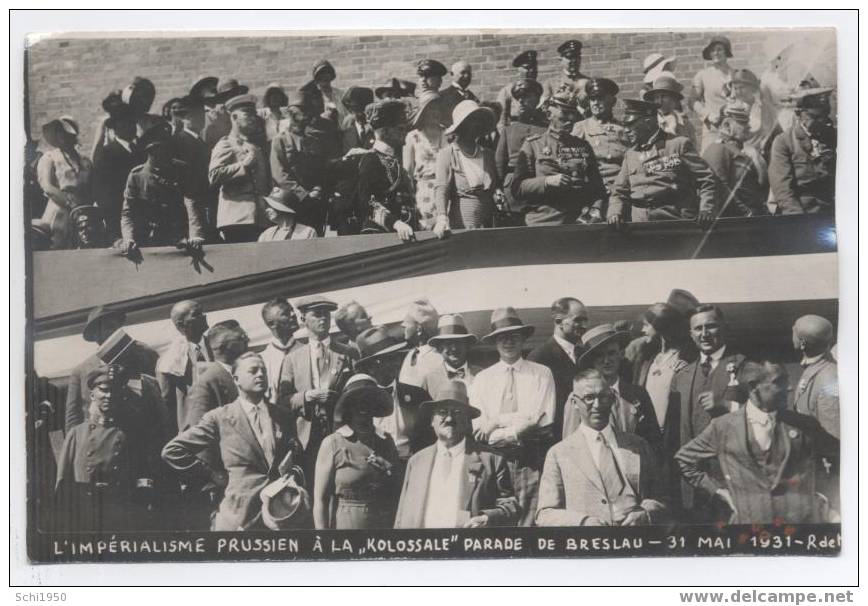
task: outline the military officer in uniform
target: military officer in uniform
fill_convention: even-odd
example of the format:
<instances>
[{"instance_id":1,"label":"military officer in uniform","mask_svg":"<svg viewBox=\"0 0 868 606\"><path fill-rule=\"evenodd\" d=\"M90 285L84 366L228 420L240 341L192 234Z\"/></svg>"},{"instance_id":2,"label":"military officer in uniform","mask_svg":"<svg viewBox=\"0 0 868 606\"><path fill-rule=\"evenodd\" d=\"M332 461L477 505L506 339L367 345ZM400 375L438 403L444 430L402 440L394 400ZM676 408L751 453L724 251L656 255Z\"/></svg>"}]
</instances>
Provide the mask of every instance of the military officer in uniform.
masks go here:
<instances>
[{"instance_id":1,"label":"military officer in uniform","mask_svg":"<svg viewBox=\"0 0 868 606\"><path fill-rule=\"evenodd\" d=\"M512 122L519 112L518 104L512 103L518 99L512 94L514 83L512 82L503 86L497 94L496 101L502 106L502 111L500 119L498 123L498 129L501 130ZM526 80L537 80L538 67L536 50L526 50L516 56L512 63L513 67L517 68L517 81ZM540 98L542 89L540 85Z\"/></svg>"},{"instance_id":2,"label":"military officer in uniform","mask_svg":"<svg viewBox=\"0 0 868 606\"><path fill-rule=\"evenodd\" d=\"M800 90L792 96L795 103L795 117L789 129L776 137L772 145L769 166L769 182L779 211L783 214L811 214L815 213L834 214L837 131L830 118L831 108L829 98L832 88L810 88Z\"/></svg>"},{"instance_id":3,"label":"military officer in uniform","mask_svg":"<svg viewBox=\"0 0 868 606\"><path fill-rule=\"evenodd\" d=\"M588 80L587 76L581 73L581 63L582 43L577 40L568 40L559 46L557 50L563 70L558 76L548 79L544 84L544 91L542 101L544 103L559 91L566 90L576 95L578 99L579 110L584 115L588 109L588 101L585 89Z\"/></svg>"},{"instance_id":4,"label":"military officer in uniform","mask_svg":"<svg viewBox=\"0 0 868 606\"><path fill-rule=\"evenodd\" d=\"M579 114L576 97L568 91L560 91L548 100L547 106L548 128L544 133L528 137L522 146L515 164L515 175L511 185L511 192L516 202L517 209L525 210L525 221L527 225L557 225L581 222L602 222L606 194L593 149L588 142L573 136L571 132Z\"/></svg>"},{"instance_id":5,"label":"military officer in uniform","mask_svg":"<svg viewBox=\"0 0 868 606\"><path fill-rule=\"evenodd\" d=\"M515 205L509 188L513 178L514 170L520 149L528 136L541 134L545 132L547 125L546 114L537 107L542 93L542 85L534 79L521 79L512 84L510 92L510 98L515 100L516 115L512 119L504 128L495 153L495 160L499 181L503 186L506 197L510 207Z\"/></svg>"},{"instance_id":6,"label":"military officer in uniform","mask_svg":"<svg viewBox=\"0 0 868 606\"><path fill-rule=\"evenodd\" d=\"M67 434L59 457L56 492L58 513L61 528L72 531L146 530L152 527L153 519L150 513L156 502L154 493L159 474L159 450L165 438L143 400L130 390L122 367L104 364L91 370L86 381L90 390L90 412L87 420L71 429Z\"/></svg>"},{"instance_id":7,"label":"military officer in uniform","mask_svg":"<svg viewBox=\"0 0 868 606\"><path fill-rule=\"evenodd\" d=\"M416 63L418 79L418 85L416 89L416 95L419 96L425 92L438 92L442 84L442 78L446 75L448 70L443 64L436 60L432 59L422 59Z\"/></svg>"},{"instance_id":8,"label":"military officer in uniform","mask_svg":"<svg viewBox=\"0 0 868 606\"><path fill-rule=\"evenodd\" d=\"M659 127L656 104L638 100L624 100L626 108L623 122L632 145L625 153L621 169L614 182L607 215L608 223L615 225L630 221L637 222L664 220L695 219L702 226L710 225L716 214L715 197L717 182L711 170L687 138L668 134Z\"/></svg>"},{"instance_id":9,"label":"military officer in uniform","mask_svg":"<svg viewBox=\"0 0 868 606\"><path fill-rule=\"evenodd\" d=\"M173 158L172 134L170 124L162 123L146 131L139 139L139 144L147 153L147 159L145 163L132 169L127 179L121 213L121 230L123 241L123 251L128 253L142 246L172 246L185 238L190 245L200 248L205 238L205 207L200 202L184 195L185 188L182 177L185 164Z\"/></svg>"},{"instance_id":10,"label":"military officer in uniform","mask_svg":"<svg viewBox=\"0 0 868 606\"><path fill-rule=\"evenodd\" d=\"M613 116L613 110L619 88L614 81L604 78L592 78L586 83L585 92L588 97L591 116L576 123L571 134L589 142L596 156L600 172L607 189L607 194L611 194L611 188L616 177L620 171L626 149L629 145L625 129Z\"/></svg>"}]
</instances>

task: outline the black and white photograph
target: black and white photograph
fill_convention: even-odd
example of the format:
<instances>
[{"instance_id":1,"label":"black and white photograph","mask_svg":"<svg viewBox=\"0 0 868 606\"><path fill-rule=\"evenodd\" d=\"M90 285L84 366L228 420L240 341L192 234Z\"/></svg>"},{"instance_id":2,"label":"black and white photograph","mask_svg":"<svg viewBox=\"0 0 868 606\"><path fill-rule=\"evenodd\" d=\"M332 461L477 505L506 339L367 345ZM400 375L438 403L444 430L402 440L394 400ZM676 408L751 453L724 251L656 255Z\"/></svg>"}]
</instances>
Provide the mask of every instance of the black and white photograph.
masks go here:
<instances>
[{"instance_id":1,"label":"black and white photograph","mask_svg":"<svg viewBox=\"0 0 868 606\"><path fill-rule=\"evenodd\" d=\"M843 426L856 423L857 393L839 390L839 269L837 225L855 220L855 191L836 189L839 120L857 107L839 93L839 38L835 26L752 26L749 17L741 27L582 27L487 29L298 29L275 23L272 31L176 29L33 32L10 44L23 48L23 65L11 64L10 77L24 82L24 114L23 191L11 190L10 205L20 205L26 270L23 427L26 452L9 462L26 468L26 551L30 564L373 560L574 559L700 556L839 556L842 524L858 522L842 498L842 468L854 470Z\"/></svg>"}]
</instances>

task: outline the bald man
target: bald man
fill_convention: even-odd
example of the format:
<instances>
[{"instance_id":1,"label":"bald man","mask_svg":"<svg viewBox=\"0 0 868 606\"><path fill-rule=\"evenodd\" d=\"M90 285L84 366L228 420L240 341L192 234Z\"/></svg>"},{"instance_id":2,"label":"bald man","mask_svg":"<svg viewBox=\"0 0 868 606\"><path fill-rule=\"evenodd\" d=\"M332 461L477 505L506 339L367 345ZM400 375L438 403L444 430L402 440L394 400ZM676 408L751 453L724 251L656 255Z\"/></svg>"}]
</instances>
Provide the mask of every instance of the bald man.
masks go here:
<instances>
[{"instance_id":1,"label":"bald man","mask_svg":"<svg viewBox=\"0 0 868 606\"><path fill-rule=\"evenodd\" d=\"M796 320L793 329L793 342L795 349L802 354L801 364L804 369L795 392L793 407L796 412L815 417L826 431L836 437L840 437L839 403L837 369L837 364L829 351L835 340L835 333L832 323L818 315L805 315Z\"/></svg>"},{"instance_id":2,"label":"bald man","mask_svg":"<svg viewBox=\"0 0 868 606\"><path fill-rule=\"evenodd\" d=\"M173 428L175 433L183 427L186 416L186 400L188 391L198 377L197 362L213 361L213 356L203 337L208 329L207 318L199 302L192 300L184 300L176 303L170 311L170 318L178 334L159 358L156 367L156 375L162 394L172 418L176 423Z\"/></svg>"},{"instance_id":3,"label":"bald man","mask_svg":"<svg viewBox=\"0 0 868 606\"><path fill-rule=\"evenodd\" d=\"M478 97L468 88L472 79L472 67L465 61L457 61L452 65L451 70L452 81L449 87L440 91L441 98L445 112L444 116L451 124L451 117L452 111L457 104L465 100L479 101Z\"/></svg>"}]
</instances>

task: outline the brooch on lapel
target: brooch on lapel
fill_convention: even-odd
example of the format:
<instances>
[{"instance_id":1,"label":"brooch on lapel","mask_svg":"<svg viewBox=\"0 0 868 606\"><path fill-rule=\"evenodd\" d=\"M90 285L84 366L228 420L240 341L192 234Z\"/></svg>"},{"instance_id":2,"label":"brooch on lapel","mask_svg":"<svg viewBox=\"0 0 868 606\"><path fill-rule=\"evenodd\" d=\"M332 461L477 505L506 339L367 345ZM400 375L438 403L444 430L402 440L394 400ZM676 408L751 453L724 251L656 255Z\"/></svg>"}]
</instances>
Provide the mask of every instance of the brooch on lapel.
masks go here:
<instances>
[{"instance_id":1,"label":"brooch on lapel","mask_svg":"<svg viewBox=\"0 0 868 606\"><path fill-rule=\"evenodd\" d=\"M789 437L793 439L797 438L798 436L799 435L797 430L795 429L790 429L788 433Z\"/></svg>"}]
</instances>

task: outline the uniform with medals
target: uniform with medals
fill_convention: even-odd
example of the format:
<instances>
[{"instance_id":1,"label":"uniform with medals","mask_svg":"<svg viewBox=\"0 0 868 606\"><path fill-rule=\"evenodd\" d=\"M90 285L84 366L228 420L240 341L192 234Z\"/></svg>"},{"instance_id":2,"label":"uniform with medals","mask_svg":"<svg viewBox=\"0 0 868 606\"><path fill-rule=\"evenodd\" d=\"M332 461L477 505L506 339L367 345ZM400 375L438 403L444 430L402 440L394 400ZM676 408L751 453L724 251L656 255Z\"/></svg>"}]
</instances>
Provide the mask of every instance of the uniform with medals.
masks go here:
<instances>
[{"instance_id":1,"label":"uniform with medals","mask_svg":"<svg viewBox=\"0 0 868 606\"><path fill-rule=\"evenodd\" d=\"M642 221L695 219L698 212L714 212L717 181L712 171L687 138L674 136L664 132L658 128L648 141L626 150L621 170L613 183L613 189L609 202L608 217L619 215L625 221ZM656 124L657 108L655 104L637 100L626 100L625 124L640 119L653 118Z\"/></svg>"},{"instance_id":2,"label":"uniform with medals","mask_svg":"<svg viewBox=\"0 0 868 606\"><path fill-rule=\"evenodd\" d=\"M626 150L629 146L624 126L617 121L609 110L606 115L591 116L577 123L572 132L573 136L586 140L590 144L594 151L602 178L610 195L613 183L620 170ZM613 81L602 78L595 78L588 81L585 91L589 98L595 95L616 95L619 89Z\"/></svg>"},{"instance_id":3,"label":"uniform with medals","mask_svg":"<svg viewBox=\"0 0 868 606\"><path fill-rule=\"evenodd\" d=\"M499 91L496 98L497 103L501 104L502 110L497 129L501 130L516 120L518 116L518 109L517 104L514 104L515 97L512 91L514 84L512 82L503 86ZM516 56L512 63L513 67L518 68L519 72L518 80L526 79L536 80L537 66L537 50L527 50ZM540 84L540 92L542 88Z\"/></svg>"},{"instance_id":4,"label":"uniform with medals","mask_svg":"<svg viewBox=\"0 0 868 606\"><path fill-rule=\"evenodd\" d=\"M499 180L502 185L510 207L514 207L514 201L510 189L519 152L525 140L530 136L545 133L547 122L544 112L536 108L529 116L515 116L505 127L499 140L495 156L495 162ZM524 79L515 82L511 87L510 96L517 99L528 92L534 92L539 96L542 91L542 87L536 80Z\"/></svg>"},{"instance_id":5,"label":"uniform with medals","mask_svg":"<svg viewBox=\"0 0 868 606\"><path fill-rule=\"evenodd\" d=\"M588 99L585 89L589 77L583 74L576 68L573 73L566 69L559 75L546 80L543 85L543 94L541 105L545 104L549 99L559 93L565 93L577 96L580 113L588 116ZM580 63L582 48L582 43L577 40L568 40L559 46L557 51L562 58L576 60Z\"/></svg>"}]
</instances>

